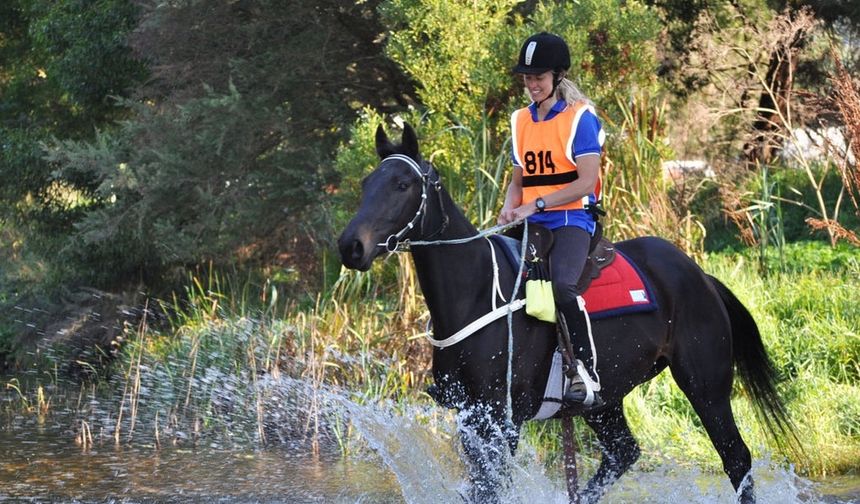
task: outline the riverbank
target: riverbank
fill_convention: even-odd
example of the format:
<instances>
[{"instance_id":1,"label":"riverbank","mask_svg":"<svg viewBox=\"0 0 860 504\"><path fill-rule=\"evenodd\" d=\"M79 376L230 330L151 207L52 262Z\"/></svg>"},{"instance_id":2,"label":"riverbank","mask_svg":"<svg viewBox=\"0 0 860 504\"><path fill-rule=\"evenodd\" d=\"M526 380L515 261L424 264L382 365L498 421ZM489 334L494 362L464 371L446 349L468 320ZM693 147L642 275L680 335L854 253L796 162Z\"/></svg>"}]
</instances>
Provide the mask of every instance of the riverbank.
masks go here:
<instances>
[{"instance_id":1,"label":"riverbank","mask_svg":"<svg viewBox=\"0 0 860 504\"><path fill-rule=\"evenodd\" d=\"M181 502L216 499L220 502L335 502L426 503L459 501L459 494L465 487L465 476L458 455L455 420L430 404L393 407L384 401L362 404L349 398L349 394L318 387L305 381L284 378L260 384L269 398L278 399L264 405L267 413L278 418L279 434L270 429L266 443L235 424L230 431L203 428L197 433L159 430L153 418L142 414L134 431L122 431L118 441L110 427L117 399L81 391L88 413L79 415L71 385L63 390L47 387L54 401L48 411L10 414L0 401L0 499L94 502L120 498L138 501ZM710 471L664 454L656 463L654 455L638 463L610 489L602 503L645 502L694 502L714 504L733 500L732 488L720 471ZM860 500L860 478L853 476L805 478L791 468L766 456L753 461L759 503L850 504ZM536 498L542 502L566 502L561 466L544 458L545 448L526 438L516 456L512 502ZM578 458L583 479L594 473L598 461L584 451ZM349 427L349 453L344 455L337 436L338 425ZM224 401L233 396L234 383L228 382L211 392ZM307 410L315 410L319 424L308 423ZM148 410L148 393L138 402L141 411ZM305 434L316 429L315 443Z\"/></svg>"},{"instance_id":2,"label":"riverbank","mask_svg":"<svg viewBox=\"0 0 860 504\"><path fill-rule=\"evenodd\" d=\"M359 404L382 403L395 412L415 404L436 408L424 391L430 380L430 350L422 338L427 316L408 257L397 256L365 273L346 272L326 294L309 303L275 301L274 296L249 296L247 284L235 291L221 287L230 283L199 281L183 302L174 301L168 323L125 325L111 365L85 379L85 390L102 405L98 410L88 409L92 401L79 399L77 417L88 423L85 429L78 420L70 429L88 430L92 436L131 441L139 435L158 435L182 445L215 433L260 446L283 436L277 411L269 411L266 383L287 376L320 390L337 389ZM855 251L790 246L788 268L761 276L754 257L742 254L711 254L702 266L729 286L756 318L771 357L783 379L779 387L806 451L805 458L787 458L764 434L741 388L732 401L740 428L755 457L770 457L794 468L800 474L816 477L860 472L860 311L855 296L860 289L860 255ZM667 372L634 390L625 400L625 413L643 449L642 465L656 467L667 459L717 473L721 465L694 412ZM62 388L47 368L23 381L7 382L5 409L35 415L60 403L50 392ZM290 427L292 439L299 436L313 445L315 436L332 437L341 455L349 455L358 442L350 424L322 429L318 404L295 406L305 414L303 427ZM546 465L553 466L559 457L558 426L553 422L531 422L524 434ZM597 444L586 428L580 424L581 447L588 456L597 457ZM262 303L240 302L236 299L263 299Z\"/></svg>"}]
</instances>

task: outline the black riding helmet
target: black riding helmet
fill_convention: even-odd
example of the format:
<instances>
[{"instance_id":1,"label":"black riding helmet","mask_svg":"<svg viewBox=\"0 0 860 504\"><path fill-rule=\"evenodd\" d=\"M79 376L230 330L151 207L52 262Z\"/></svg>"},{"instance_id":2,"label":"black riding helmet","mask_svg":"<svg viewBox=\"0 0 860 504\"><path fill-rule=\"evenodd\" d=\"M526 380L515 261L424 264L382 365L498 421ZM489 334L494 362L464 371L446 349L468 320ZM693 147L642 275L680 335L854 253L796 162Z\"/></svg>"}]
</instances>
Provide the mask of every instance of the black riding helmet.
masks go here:
<instances>
[{"instance_id":1,"label":"black riding helmet","mask_svg":"<svg viewBox=\"0 0 860 504\"><path fill-rule=\"evenodd\" d=\"M552 71L557 74L570 68L570 53L566 42L559 36L546 32L540 32L528 38L522 46L519 56L518 64L513 69L513 73L526 74L540 74L548 71Z\"/></svg>"}]
</instances>

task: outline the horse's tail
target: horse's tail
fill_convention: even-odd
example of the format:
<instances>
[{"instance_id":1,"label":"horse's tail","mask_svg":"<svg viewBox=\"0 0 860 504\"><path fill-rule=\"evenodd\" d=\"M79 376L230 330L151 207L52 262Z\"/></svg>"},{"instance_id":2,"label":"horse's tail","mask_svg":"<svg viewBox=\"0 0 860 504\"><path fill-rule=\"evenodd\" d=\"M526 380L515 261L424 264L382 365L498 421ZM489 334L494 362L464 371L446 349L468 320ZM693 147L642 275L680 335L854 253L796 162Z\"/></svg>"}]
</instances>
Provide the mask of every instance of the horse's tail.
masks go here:
<instances>
[{"instance_id":1,"label":"horse's tail","mask_svg":"<svg viewBox=\"0 0 860 504\"><path fill-rule=\"evenodd\" d=\"M757 416L775 442L783 453L803 457L802 445L795 432L795 427L789 416L785 405L776 388L778 373L768 356L755 320L746 308L728 288L716 278L709 275L711 281L721 298L730 318L731 326L734 364L741 381L749 393Z\"/></svg>"}]
</instances>

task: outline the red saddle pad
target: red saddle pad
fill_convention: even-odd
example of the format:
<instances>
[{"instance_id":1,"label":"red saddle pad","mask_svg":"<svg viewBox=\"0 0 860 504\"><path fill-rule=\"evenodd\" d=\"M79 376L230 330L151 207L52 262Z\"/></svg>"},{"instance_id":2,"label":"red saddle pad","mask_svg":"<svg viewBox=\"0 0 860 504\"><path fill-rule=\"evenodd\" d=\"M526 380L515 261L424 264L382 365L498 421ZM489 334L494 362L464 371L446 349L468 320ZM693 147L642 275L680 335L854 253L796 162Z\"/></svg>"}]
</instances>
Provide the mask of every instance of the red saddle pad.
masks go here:
<instances>
[{"instance_id":1,"label":"red saddle pad","mask_svg":"<svg viewBox=\"0 0 860 504\"><path fill-rule=\"evenodd\" d=\"M652 311L657 309L657 304L647 280L629 259L616 249L616 256L613 262L602 270L600 276L593 281L583 296L586 303L586 309L592 320L630 313Z\"/></svg>"}]
</instances>

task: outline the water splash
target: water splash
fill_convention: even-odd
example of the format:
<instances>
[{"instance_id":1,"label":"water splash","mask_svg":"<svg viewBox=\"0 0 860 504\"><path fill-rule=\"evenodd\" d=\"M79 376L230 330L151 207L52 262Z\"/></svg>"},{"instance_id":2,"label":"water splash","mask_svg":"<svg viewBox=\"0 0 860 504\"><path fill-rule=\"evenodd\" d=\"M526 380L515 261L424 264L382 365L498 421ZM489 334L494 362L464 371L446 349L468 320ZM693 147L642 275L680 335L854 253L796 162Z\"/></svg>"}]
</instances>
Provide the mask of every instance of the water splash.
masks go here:
<instances>
[{"instance_id":1,"label":"water splash","mask_svg":"<svg viewBox=\"0 0 860 504\"><path fill-rule=\"evenodd\" d=\"M353 424L370 447L396 476L404 500L411 504L462 502L468 494L468 484L456 431L456 416L450 412L440 413L438 408L395 405L390 403L358 404L342 394L330 394L331 401L344 408ZM736 501L735 492L724 475L705 472L696 468L668 461L663 465L647 470L638 465L611 487L601 502L611 503L670 503L715 504ZM561 472L549 474L537 454L538 449L523 442L512 462L512 487L502 496L505 502L529 502L568 503ZM786 468L768 459L754 461L752 472L755 479L758 502L762 504L819 504L850 503L854 501L822 496L817 485L795 474L792 468ZM596 461L583 460L579 467L596 467Z\"/></svg>"},{"instance_id":2,"label":"water splash","mask_svg":"<svg viewBox=\"0 0 860 504\"><path fill-rule=\"evenodd\" d=\"M435 504L451 502L463 502L468 494L468 483L458 439L456 415L431 406L406 406L389 402L356 402L344 393L325 391L327 408L346 417L367 444L395 476L404 500L410 504ZM646 469L638 465L611 487L601 503L673 503L714 504L736 501L735 492L724 475L705 472L696 468L667 461L664 465ZM536 448L524 441L512 461L512 485L503 495L503 502L528 502L568 503L561 471L548 472L541 461ZM795 474L792 468L786 468L767 459L755 461L753 468L758 501L763 504L815 504L851 502L822 496L815 484ZM580 467L596 467L595 460L582 460Z\"/></svg>"},{"instance_id":3,"label":"water splash","mask_svg":"<svg viewBox=\"0 0 860 504\"><path fill-rule=\"evenodd\" d=\"M132 502L153 499L160 502L213 499L223 502L405 502L409 504L462 503L470 492L454 413L434 406L397 404L298 379L265 377L247 381L213 372L203 372L198 385L208 393L210 417L197 437L158 449L152 445L156 414L183 398L166 394L158 381L166 378L157 370L149 370L143 381L135 438L114 445L110 432L116 427L117 397L83 397L82 413L70 409L68 415L55 414L42 423L26 415L0 426L0 451L7 455L0 462L0 497L61 500ZM684 503L709 504L735 502L734 492L725 477L669 460L654 466L637 465L609 489L601 503ZM847 504L860 501L860 480L848 480L848 491L825 497L822 487L769 460L757 460L753 469L759 503ZM568 502L560 467L545 467L538 449L524 440L511 463L511 485L503 494L504 503L564 503ZM82 417L88 420L98 441L86 451L73 444L73 428ZM595 461L581 457L580 466L585 478L597 467ZM179 439L188 426L175 421L170 437Z\"/></svg>"}]
</instances>

